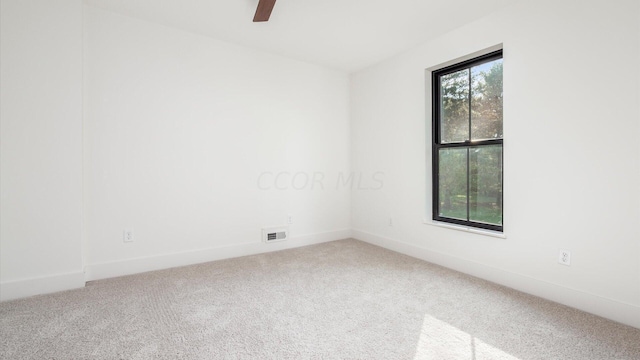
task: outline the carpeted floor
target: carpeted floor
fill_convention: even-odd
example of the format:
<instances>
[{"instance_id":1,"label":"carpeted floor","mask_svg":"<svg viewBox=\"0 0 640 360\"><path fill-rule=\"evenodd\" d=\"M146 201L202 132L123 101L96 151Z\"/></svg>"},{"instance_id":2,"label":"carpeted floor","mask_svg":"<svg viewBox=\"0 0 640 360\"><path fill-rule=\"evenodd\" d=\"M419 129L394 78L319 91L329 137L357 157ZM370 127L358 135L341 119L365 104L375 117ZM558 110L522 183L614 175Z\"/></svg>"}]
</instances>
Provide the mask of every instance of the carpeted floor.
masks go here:
<instances>
[{"instance_id":1,"label":"carpeted floor","mask_svg":"<svg viewBox=\"0 0 640 360\"><path fill-rule=\"evenodd\" d=\"M344 240L313 246L87 283L84 289L0 303L0 358L5 359L463 359L467 360L496 359L640 359L640 330L613 322L355 240Z\"/></svg>"}]
</instances>

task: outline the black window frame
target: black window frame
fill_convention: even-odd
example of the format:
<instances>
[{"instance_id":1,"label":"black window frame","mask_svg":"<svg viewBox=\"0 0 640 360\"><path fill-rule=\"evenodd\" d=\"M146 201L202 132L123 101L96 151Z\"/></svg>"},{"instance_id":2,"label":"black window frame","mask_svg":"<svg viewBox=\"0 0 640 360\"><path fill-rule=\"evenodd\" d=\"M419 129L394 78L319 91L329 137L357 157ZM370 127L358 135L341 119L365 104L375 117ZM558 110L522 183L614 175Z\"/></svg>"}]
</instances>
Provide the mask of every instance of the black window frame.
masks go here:
<instances>
[{"instance_id":1,"label":"black window frame","mask_svg":"<svg viewBox=\"0 0 640 360\"><path fill-rule=\"evenodd\" d=\"M449 148L466 148L468 152L471 147L500 145L502 149L501 173L502 193L504 195L504 147L503 143L504 137L498 139L480 140L465 140L464 142L444 143L441 142L440 105L441 90L440 81L440 77L465 69L488 62L503 58L503 51L501 49L480 56L432 71L432 166L432 220L441 222L499 232L504 232L504 196L501 197L502 221L500 225L477 222L469 220L469 155L467 155L467 220L444 217L440 217L439 178L439 153L440 149ZM469 113L471 117L471 108ZM471 120L469 124L471 129Z\"/></svg>"}]
</instances>

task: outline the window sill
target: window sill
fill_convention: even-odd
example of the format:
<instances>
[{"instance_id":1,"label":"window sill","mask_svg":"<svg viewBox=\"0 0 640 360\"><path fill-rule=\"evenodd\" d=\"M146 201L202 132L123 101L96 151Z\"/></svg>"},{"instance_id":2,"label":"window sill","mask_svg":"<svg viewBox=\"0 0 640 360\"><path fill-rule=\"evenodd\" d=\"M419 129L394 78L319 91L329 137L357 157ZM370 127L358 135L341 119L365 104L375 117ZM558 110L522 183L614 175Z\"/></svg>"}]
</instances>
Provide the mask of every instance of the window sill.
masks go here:
<instances>
[{"instance_id":1,"label":"window sill","mask_svg":"<svg viewBox=\"0 0 640 360\"><path fill-rule=\"evenodd\" d=\"M500 232L475 228L471 227L453 224L441 222L433 220L427 220L426 218L423 222L424 224L434 226L456 230L486 236L505 239L507 238L505 234Z\"/></svg>"}]
</instances>

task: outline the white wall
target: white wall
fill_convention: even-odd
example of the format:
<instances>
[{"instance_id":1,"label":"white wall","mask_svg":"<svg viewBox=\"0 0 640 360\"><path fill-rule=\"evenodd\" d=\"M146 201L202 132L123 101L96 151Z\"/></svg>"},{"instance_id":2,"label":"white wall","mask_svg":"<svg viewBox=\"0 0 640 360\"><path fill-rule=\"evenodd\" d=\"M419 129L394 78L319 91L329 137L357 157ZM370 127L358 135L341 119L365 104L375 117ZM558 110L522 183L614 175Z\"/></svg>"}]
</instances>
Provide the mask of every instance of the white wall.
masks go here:
<instances>
[{"instance_id":1,"label":"white wall","mask_svg":"<svg viewBox=\"0 0 640 360\"><path fill-rule=\"evenodd\" d=\"M346 74L232 45L194 34L89 7L85 11L86 36L85 43L85 144L86 222L85 257L88 280L130 273L350 237L350 188L335 186L339 173L349 173L349 145L348 78ZM291 242L264 245L260 243L261 227L286 224L288 214L292 215ZM125 228L134 228L135 242L124 244L122 235ZM286 190L275 190L274 177L281 172L291 173L280 178L277 186ZM306 177L313 178L315 172L317 181L313 189L311 181L304 187ZM302 172L292 185L292 176Z\"/></svg>"},{"instance_id":2,"label":"white wall","mask_svg":"<svg viewBox=\"0 0 640 360\"><path fill-rule=\"evenodd\" d=\"M0 300L84 286L81 256L82 168L81 116L82 112L82 6L80 0L62 0L53 2L48 0L1 0L0 92L1 162L0 194L1 198L0 235Z\"/></svg>"},{"instance_id":3,"label":"white wall","mask_svg":"<svg viewBox=\"0 0 640 360\"><path fill-rule=\"evenodd\" d=\"M637 12L639 21L636 22L637 31L638 35L637 39L638 45L638 50L640 53L640 6L638 6ZM637 96L638 114L640 114L640 75L640 71L638 71ZM638 247L638 263L637 261L638 278L639 288L640 286L640 244ZM638 208L640 208L640 191L638 191ZM640 160L640 146L638 146L638 157ZM640 210L638 213L638 224L640 224ZM638 126L638 138L640 138L640 126ZM638 117L638 121L640 124L640 115ZM640 242L640 239L637 240Z\"/></svg>"},{"instance_id":4,"label":"white wall","mask_svg":"<svg viewBox=\"0 0 640 360\"><path fill-rule=\"evenodd\" d=\"M352 224L355 237L391 248L629 324L640 327L640 234L638 226L640 186L640 150L637 138L640 129L639 94L638 2L630 0L616 2L615 6L606 1L546 1L524 2L464 27L352 76L352 169L357 172L385 172L385 186L379 191L357 190L352 193ZM506 240L423 224L423 218L430 219L430 124L425 111L430 94L425 82L426 69L501 43L504 48L505 133L504 214ZM572 251L572 265L568 267L557 264L558 248ZM394 227L387 226L389 217L394 218Z\"/></svg>"}]
</instances>

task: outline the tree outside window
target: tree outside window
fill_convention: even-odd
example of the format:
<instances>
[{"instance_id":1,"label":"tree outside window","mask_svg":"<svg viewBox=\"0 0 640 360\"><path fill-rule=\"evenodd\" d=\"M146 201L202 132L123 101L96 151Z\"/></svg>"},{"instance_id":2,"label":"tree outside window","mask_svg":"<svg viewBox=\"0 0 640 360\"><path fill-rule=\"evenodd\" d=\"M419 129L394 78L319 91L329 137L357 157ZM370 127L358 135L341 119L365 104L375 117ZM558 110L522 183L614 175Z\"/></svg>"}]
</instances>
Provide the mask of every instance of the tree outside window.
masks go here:
<instances>
[{"instance_id":1,"label":"tree outside window","mask_svg":"<svg viewBox=\"0 0 640 360\"><path fill-rule=\"evenodd\" d=\"M433 220L499 231L503 230L503 68L502 51L498 51L432 72L433 98Z\"/></svg>"}]
</instances>

